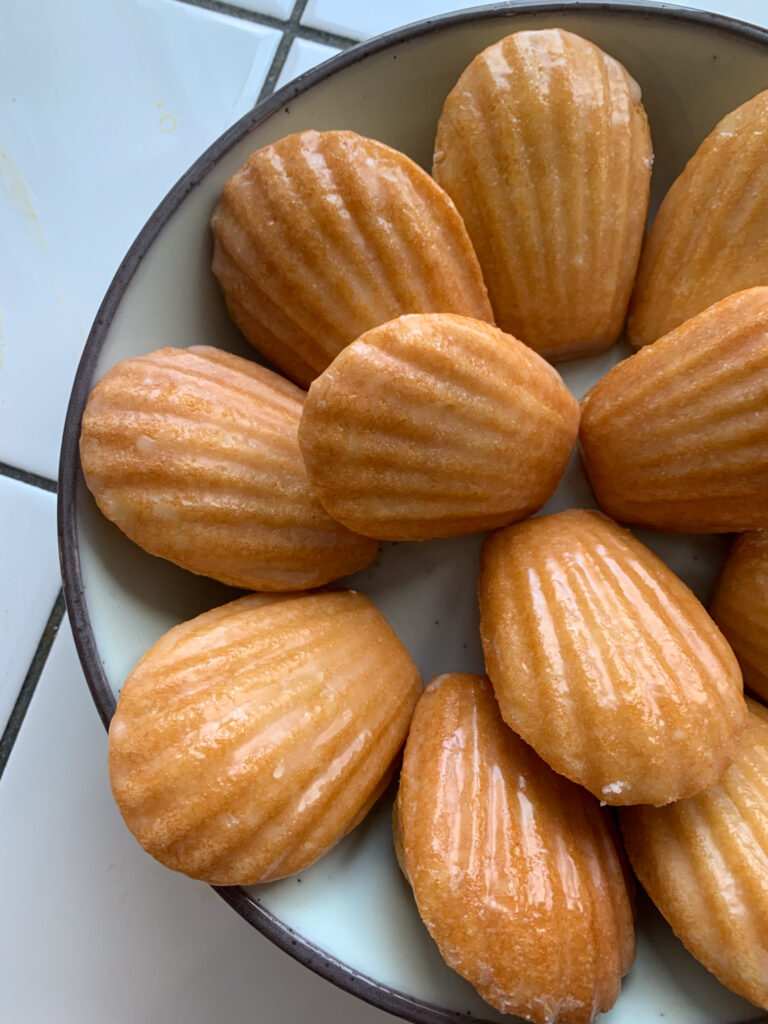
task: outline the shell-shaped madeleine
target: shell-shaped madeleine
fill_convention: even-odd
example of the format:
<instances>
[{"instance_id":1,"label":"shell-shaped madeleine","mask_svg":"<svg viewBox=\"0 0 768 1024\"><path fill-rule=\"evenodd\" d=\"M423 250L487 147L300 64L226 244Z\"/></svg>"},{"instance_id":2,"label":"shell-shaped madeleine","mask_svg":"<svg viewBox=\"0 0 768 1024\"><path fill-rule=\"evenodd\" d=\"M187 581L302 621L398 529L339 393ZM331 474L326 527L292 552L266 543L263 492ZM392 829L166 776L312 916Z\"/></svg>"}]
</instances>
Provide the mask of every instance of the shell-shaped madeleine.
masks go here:
<instances>
[{"instance_id":1,"label":"shell-shaped madeleine","mask_svg":"<svg viewBox=\"0 0 768 1024\"><path fill-rule=\"evenodd\" d=\"M453 199L466 224L481 265L498 325L555 362L604 350L621 334L637 267L646 220L652 152L648 126L638 86L621 64L585 39L560 29L516 32L484 50L471 62L446 100L438 126L432 174Z\"/></svg>"},{"instance_id":2,"label":"shell-shaped madeleine","mask_svg":"<svg viewBox=\"0 0 768 1024\"><path fill-rule=\"evenodd\" d=\"M710 604L710 612L732 647L741 667L745 684L764 701L768 703L768 531L757 531L742 535L736 539L720 572Z\"/></svg>"},{"instance_id":3,"label":"shell-shaped madeleine","mask_svg":"<svg viewBox=\"0 0 768 1024\"><path fill-rule=\"evenodd\" d=\"M585 468L602 509L622 522L670 532L695 533L740 532L768 527L768 288L755 288L727 297L613 368L583 399L580 439Z\"/></svg>"},{"instance_id":4,"label":"shell-shaped madeleine","mask_svg":"<svg viewBox=\"0 0 768 1024\"><path fill-rule=\"evenodd\" d=\"M243 168L228 180L212 218L214 241L213 270L220 283L231 317L249 341L285 374L306 387L346 344L376 325L408 312L452 312L492 321L493 317L478 262L461 218L447 195L422 168L398 151L350 131L307 131L286 137L254 153Z\"/></svg>"},{"instance_id":5,"label":"shell-shaped madeleine","mask_svg":"<svg viewBox=\"0 0 768 1024\"><path fill-rule=\"evenodd\" d=\"M740 741L735 760L718 784L700 794L662 808L636 807L621 809L620 818L625 844L633 869L651 898L689 951L728 988L768 1010L768 710L750 699L748 722Z\"/></svg>"},{"instance_id":6,"label":"shell-shaped madeleine","mask_svg":"<svg viewBox=\"0 0 768 1024\"><path fill-rule=\"evenodd\" d=\"M80 451L85 480L102 512L141 547L186 569L238 587L271 591L298 590L324 584L366 566L375 556L378 545L347 530L329 517L311 491L300 454L297 435L304 393L274 373L249 361L208 346L185 349L166 348L121 362L104 376L90 395L83 417Z\"/></svg>"},{"instance_id":7,"label":"shell-shaped madeleine","mask_svg":"<svg viewBox=\"0 0 768 1024\"><path fill-rule=\"evenodd\" d=\"M759 285L768 285L768 89L740 106L720 121L689 161L662 201L643 251L629 315L628 332L631 342L638 347L655 341L712 304L736 292Z\"/></svg>"},{"instance_id":8,"label":"shell-shaped madeleine","mask_svg":"<svg viewBox=\"0 0 768 1024\"><path fill-rule=\"evenodd\" d=\"M412 659L378 610L365 597L350 590L300 595L248 595L169 630L143 657L124 684L109 731L109 769L113 794L128 827L146 851L167 866L216 885L249 884L284 877L306 868L359 823L382 791L405 736L422 685Z\"/></svg>"},{"instance_id":9,"label":"shell-shaped madeleine","mask_svg":"<svg viewBox=\"0 0 768 1024\"><path fill-rule=\"evenodd\" d=\"M512 526L489 537L483 548L480 578L481 633L487 669L505 721L557 771L580 784L607 804L662 804L694 794L717 781L730 763L747 714L738 664L724 637L693 594L655 555L628 532L595 511L573 510Z\"/></svg>"},{"instance_id":10,"label":"shell-shaped madeleine","mask_svg":"<svg viewBox=\"0 0 768 1024\"><path fill-rule=\"evenodd\" d=\"M517 1014L540 1024L586 1024L613 1005L619 993L620 981L635 957L632 913L622 867L607 818L594 798L554 772L504 724L486 677L454 674L434 678L419 700L408 737L394 818L396 845L403 870L412 885L419 912L447 963L472 983L486 1001L503 1012Z\"/></svg>"},{"instance_id":11,"label":"shell-shaped madeleine","mask_svg":"<svg viewBox=\"0 0 768 1024\"><path fill-rule=\"evenodd\" d=\"M578 429L578 405L555 370L525 345L487 323L449 314L409 314L369 331L346 348L310 387L299 428L299 441L310 481L324 507L336 519L358 533L385 539L421 539L447 536L487 529L521 519L542 506L555 490L568 462Z\"/></svg>"}]
</instances>

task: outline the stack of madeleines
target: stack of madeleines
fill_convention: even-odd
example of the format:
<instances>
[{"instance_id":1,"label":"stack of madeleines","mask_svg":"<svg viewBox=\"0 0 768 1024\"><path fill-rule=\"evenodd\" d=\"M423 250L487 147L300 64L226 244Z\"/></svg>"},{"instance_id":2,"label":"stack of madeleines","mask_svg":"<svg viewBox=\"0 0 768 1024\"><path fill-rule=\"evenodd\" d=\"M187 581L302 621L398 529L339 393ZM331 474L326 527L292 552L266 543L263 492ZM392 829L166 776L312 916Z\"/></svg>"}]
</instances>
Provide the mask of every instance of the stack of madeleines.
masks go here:
<instances>
[{"instance_id":1,"label":"stack of madeleines","mask_svg":"<svg viewBox=\"0 0 768 1024\"><path fill-rule=\"evenodd\" d=\"M743 696L742 676L757 698L768 700L768 92L751 99L717 124L670 190L644 243L652 153L639 87L618 62L578 35L550 29L513 33L475 57L447 98L438 125L432 177L391 147L348 131L303 131L261 149L227 183L213 215L214 268L231 316L246 337L283 375L213 347L163 348L118 364L95 386L82 419L81 458L85 479L103 513L146 551L251 593L169 630L140 660L122 689L108 739L112 790L127 824L147 852L174 869L219 885L255 883L298 873L359 824L392 777L405 744L394 816L395 848L422 917L445 959L493 1006L543 1024L587 1022L612 1006L635 954L630 876L608 805L615 805L631 867L683 942L727 987L768 1008L768 710ZM424 689L411 657L376 607L361 593L325 585L372 562L381 539L421 540L492 529L482 551L479 592L486 676L441 674ZM674 533L740 533L720 575L709 614L665 564L616 521ZM577 404L551 363L601 351L619 339L629 312L629 338L641 350L615 367ZM576 509L530 519L555 491L579 438L584 466L603 512Z\"/></svg>"}]
</instances>

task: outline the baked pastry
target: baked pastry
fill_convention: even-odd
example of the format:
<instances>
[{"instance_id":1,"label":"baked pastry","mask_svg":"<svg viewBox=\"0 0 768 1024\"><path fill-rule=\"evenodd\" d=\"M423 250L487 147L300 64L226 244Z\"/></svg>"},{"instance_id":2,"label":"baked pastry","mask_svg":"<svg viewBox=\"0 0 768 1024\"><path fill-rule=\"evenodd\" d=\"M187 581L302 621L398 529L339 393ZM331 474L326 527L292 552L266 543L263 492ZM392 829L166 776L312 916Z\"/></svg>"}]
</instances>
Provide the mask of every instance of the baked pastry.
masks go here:
<instances>
[{"instance_id":1,"label":"baked pastry","mask_svg":"<svg viewBox=\"0 0 768 1024\"><path fill-rule=\"evenodd\" d=\"M737 537L720 572L710 604L710 612L733 649L742 670L745 685L764 701L768 703L768 531L756 531Z\"/></svg>"},{"instance_id":2,"label":"baked pastry","mask_svg":"<svg viewBox=\"0 0 768 1024\"><path fill-rule=\"evenodd\" d=\"M213 270L220 284L231 316L246 338L283 373L306 388L346 344L376 325L408 312L452 312L492 321L492 313L477 259L462 221L450 199L425 171L399 151L350 131L305 131L282 139L254 153L243 168L228 180L212 218L214 242Z\"/></svg>"},{"instance_id":3,"label":"baked pastry","mask_svg":"<svg viewBox=\"0 0 768 1024\"><path fill-rule=\"evenodd\" d=\"M106 374L90 394L83 418L79 452L86 482L102 512L139 546L188 570L237 587L273 591L294 590L321 585L368 565L379 547L370 540L351 533L328 516L311 491L298 448L297 432L305 393L271 371L252 362L211 347L167 348L121 362Z\"/></svg>"},{"instance_id":4,"label":"baked pastry","mask_svg":"<svg viewBox=\"0 0 768 1024\"><path fill-rule=\"evenodd\" d=\"M422 685L411 658L381 614L367 598L350 590L298 595L248 595L171 629L146 653L125 682L109 732L109 769L113 793L126 824L145 850L168 867L216 885L252 884L294 874L317 860L360 822L385 787Z\"/></svg>"},{"instance_id":5,"label":"baked pastry","mask_svg":"<svg viewBox=\"0 0 768 1024\"><path fill-rule=\"evenodd\" d=\"M665 197L659 209L643 251L629 315L628 336L636 348L655 341L717 301L739 291L768 283L768 91L763 91L725 116L703 141Z\"/></svg>"},{"instance_id":6,"label":"baked pastry","mask_svg":"<svg viewBox=\"0 0 768 1024\"><path fill-rule=\"evenodd\" d=\"M610 515L623 522L669 532L694 533L739 532L768 527L768 288L754 288L720 301L612 369L583 398L580 438L585 468L600 505Z\"/></svg>"},{"instance_id":7,"label":"baked pastry","mask_svg":"<svg viewBox=\"0 0 768 1024\"><path fill-rule=\"evenodd\" d=\"M394 819L396 844L402 868L412 886L419 912L447 963L474 985L482 997L495 1008L543 1024L586 1024L613 1005L619 993L620 981L634 960L634 929L625 878L608 818L592 796L555 773L503 723L486 677L451 674L434 678L419 700L407 741Z\"/></svg>"},{"instance_id":8,"label":"baked pastry","mask_svg":"<svg viewBox=\"0 0 768 1024\"><path fill-rule=\"evenodd\" d=\"M556 489L569 460L578 430L578 405L554 369L522 343L487 323L448 314L414 314L399 318L369 331L346 348L311 386L302 415L298 438L309 479L324 508L337 520L358 533L385 539L426 539L484 530L521 519L540 508Z\"/></svg>"},{"instance_id":9,"label":"baked pastry","mask_svg":"<svg viewBox=\"0 0 768 1024\"><path fill-rule=\"evenodd\" d=\"M725 639L691 591L637 538L596 511L573 510L511 526L487 538L482 553L480 583L481 633L486 665L504 720L558 772L577 782L607 804L664 804L698 792L717 781L732 761L746 717L740 669Z\"/></svg>"},{"instance_id":10,"label":"baked pastry","mask_svg":"<svg viewBox=\"0 0 768 1024\"><path fill-rule=\"evenodd\" d=\"M479 258L498 325L554 362L600 352L615 343L623 328L646 224L652 151L640 89L621 64L587 40L560 29L515 32L483 51L471 62L447 98L438 125L432 173L454 201L465 222Z\"/></svg>"},{"instance_id":11,"label":"baked pastry","mask_svg":"<svg viewBox=\"0 0 768 1024\"><path fill-rule=\"evenodd\" d=\"M620 813L621 828L631 864L648 894L689 951L729 989L768 1010L768 709L749 699L749 719L738 746L736 758L719 783L698 795L662 808L640 807L624 808Z\"/></svg>"}]
</instances>

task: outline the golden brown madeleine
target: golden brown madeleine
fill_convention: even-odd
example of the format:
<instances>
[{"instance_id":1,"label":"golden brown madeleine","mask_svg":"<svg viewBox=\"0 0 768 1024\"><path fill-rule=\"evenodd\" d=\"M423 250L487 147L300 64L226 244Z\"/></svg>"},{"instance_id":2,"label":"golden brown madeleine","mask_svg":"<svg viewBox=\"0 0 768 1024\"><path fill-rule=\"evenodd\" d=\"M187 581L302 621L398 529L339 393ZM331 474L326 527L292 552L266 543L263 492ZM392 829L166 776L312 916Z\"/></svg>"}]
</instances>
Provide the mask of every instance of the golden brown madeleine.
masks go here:
<instances>
[{"instance_id":1,"label":"golden brown madeleine","mask_svg":"<svg viewBox=\"0 0 768 1024\"><path fill-rule=\"evenodd\" d=\"M722 298L753 286L768 284L768 91L764 91L728 114L702 143L667 194L657 214L642 255L628 322L629 338L636 347L651 343Z\"/></svg>"},{"instance_id":2,"label":"golden brown madeleine","mask_svg":"<svg viewBox=\"0 0 768 1024\"><path fill-rule=\"evenodd\" d=\"M481 633L487 668L505 721L557 771L580 784L608 804L662 804L696 793L717 781L731 762L746 716L740 669L725 639L693 594L654 554L629 533L596 511L573 510L512 526L489 537L483 548L480 578Z\"/></svg>"},{"instance_id":3,"label":"golden brown madeleine","mask_svg":"<svg viewBox=\"0 0 768 1024\"><path fill-rule=\"evenodd\" d=\"M607 349L621 334L635 276L646 220L652 152L648 126L639 88L620 63L585 39L560 29L516 32L481 52L466 69L445 102L436 135L433 175L452 197L467 226L480 261L498 325L555 362Z\"/></svg>"},{"instance_id":4,"label":"golden brown madeleine","mask_svg":"<svg viewBox=\"0 0 768 1024\"><path fill-rule=\"evenodd\" d=\"M768 703L768 531L757 531L742 535L736 539L721 569L710 604L710 612L732 647L741 667L745 684L764 701Z\"/></svg>"},{"instance_id":5,"label":"golden brown madeleine","mask_svg":"<svg viewBox=\"0 0 768 1024\"><path fill-rule=\"evenodd\" d=\"M307 131L287 137L254 153L245 166L228 180L213 216L214 251L213 266L232 318L249 341L289 377L306 387L346 344L376 325L408 312L453 312L492 321L493 317L478 262L465 227L451 200L425 171L397 150L349 131Z\"/></svg>"},{"instance_id":6,"label":"golden brown madeleine","mask_svg":"<svg viewBox=\"0 0 768 1024\"><path fill-rule=\"evenodd\" d=\"M424 539L472 532L516 521L540 508L556 489L569 460L578 430L578 405L554 369L522 343L487 323L449 314L409 314L371 330L347 347L311 386L302 415L298 438L311 484L326 510L337 520L358 533L385 539Z\"/></svg>"},{"instance_id":7,"label":"golden brown madeleine","mask_svg":"<svg viewBox=\"0 0 768 1024\"><path fill-rule=\"evenodd\" d=\"M728 988L768 1010L768 710L750 699L748 721L737 750L736 759L718 784L695 796L662 808L636 807L621 809L621 827L629 859L641 883L687 949Z\"/></svg>"},{"instance_id":8,"label":"golden brown madeleine","mask_svg":"<svg viewBox=\"0 0 768 1024\"><path fill-rule=\"evenodd\" d=\"M693 533L739 532L768 527L768 288L754 288L721 301L615 367L583 397L580 439L585 467L599 503L608 514L623 522L670 532Z\"/></svg>"},{"instance_id":9,"label":"golden brown madeleine","mask_svg":"<svg viewBox=\"0 0 768 1024\"><path fill-rule=\"evenodd\" d=\"M146 851L167 866L214 884L249 884L294 874L314 862L360 822L382 791L405 736L422 685L412 660L384 618L365 596L349 591L291 595L248 595L171 629L143 657L124 684L109 732L109 765L112 791L128 827Z\"/></svg>"},{"instance_id":10,"label":"golden brown madeleine","mask_svg":"<svg viewBox=\"0 0 768 1024\"><path fill-rule=\"evenodd\" d=\"M327 515L311 491L299 450L297 432L305 393L266 368L214 348L201 346L188 349L167 348L124 361L109 371L91 393L83 417L80 451L85 480L103 513L141 547L184 568L234 586L264 590L295 590L321 585L366 566L376 555L377 545L346 530Z\"/></svg>"},{"instance_id":11,"label":"golden brown madeleine","mask_svg":"<svg viewBox=\"0 0 768 1024\"><path fill-rule=\"evenodd\" d=\"M633 920L624 875L607 817L592 796L555 773L503 723L486 677L454 674L435 677L419 700L408 738L396 806L395 833L403 870L412 885L419 912L447 963L474 985L485 1000L504 1013L514 1013L541 1024L586 1024L615 1003L622 978L634 959Z\"/></svg>"}]
</instances>

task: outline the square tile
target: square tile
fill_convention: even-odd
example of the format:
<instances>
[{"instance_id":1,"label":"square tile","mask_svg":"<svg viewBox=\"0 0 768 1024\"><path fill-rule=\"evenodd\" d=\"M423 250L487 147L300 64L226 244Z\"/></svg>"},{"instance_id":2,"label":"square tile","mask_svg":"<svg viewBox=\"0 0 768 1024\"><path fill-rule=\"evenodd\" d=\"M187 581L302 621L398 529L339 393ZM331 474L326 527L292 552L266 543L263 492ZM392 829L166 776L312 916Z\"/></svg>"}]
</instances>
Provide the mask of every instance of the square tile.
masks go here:
<instances>
[{"instance_id":1,"label":"square tile","mask_svg":"<svg viewBox=\"0 0 768 1024\"><path fill-rule=\"evenodd\" d=\"M276 84L276 88L280 88L300 75L333 56L340 51L336 48L328 46L302 38L295 38L292 44Z\"/></svg>"},{"instance_id":2,"label":"square tile","mask_svg":"<svg viewBox=\"0 0 768 1024\"><path fill-rule=\"evenodd\" d=\"M56 530L56 495L0 475L0 652L0 736L5 727L53 607L60 585Z\"/></svg>"},{"instance_id":3,"label":"square tile","mask_svg":"<svg viewBox=\"0 0 768 1024\"><path fill-rule=\"evenodd\" d=\"M243 1021L311 1021L315 1024L385 1024L396 1019L336 989L284 954L237 916L210 888L169 871L147 856L129 834L112 800L107 777L106 735L87 692L67 622L63 623L0 785L0 874L15 883L0 887L0 917L4 941L0 965L3 1021L31 1024L151 1024L239 1024Z\"/></svg>"},{"instance_id":4,"label":"square tile","mask_svg":"<svg viewBox=\"0 0 768 1024\"><path fill-rule=\"evenodd\" d=\"M42 0L32 18L26 4L8 4L0 37L0 222L0 281L0 460L52 478L56 475L61 429L71 383L86 336L107 286L138 231L175 181L215 138L254 104L282 35L277 30L172 0L79 0L76 16L70 5Z\"/></svg>"}]
</instances>

